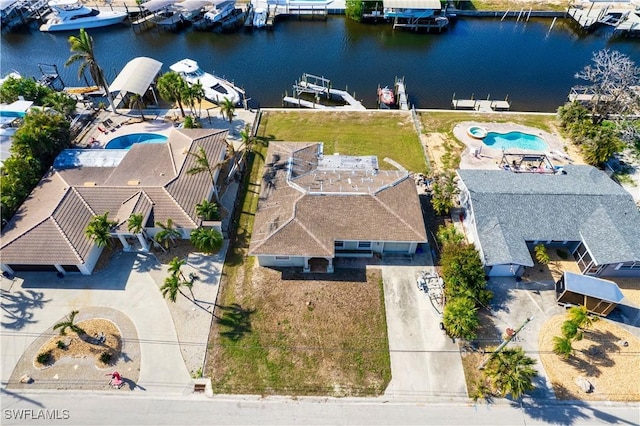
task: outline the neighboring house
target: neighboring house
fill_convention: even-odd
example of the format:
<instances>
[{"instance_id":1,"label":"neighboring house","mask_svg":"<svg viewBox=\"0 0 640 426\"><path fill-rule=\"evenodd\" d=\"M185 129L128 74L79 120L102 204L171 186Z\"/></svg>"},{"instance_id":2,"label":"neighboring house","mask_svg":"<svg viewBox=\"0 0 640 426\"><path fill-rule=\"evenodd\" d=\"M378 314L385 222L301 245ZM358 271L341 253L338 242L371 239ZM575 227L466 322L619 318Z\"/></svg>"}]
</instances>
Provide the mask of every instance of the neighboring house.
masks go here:
<instances>
[{"instance_id":1,"label":"neighboring house","mask_svg":"<svg viewBox=\"0 0 640 426\"><path fill-rule=\"evenodd\" d=\"M152 237L157 233L156 222L166 223L170 218L184 238L189 238L190 231L201 225L194 207L204 199L211 200L213 187L210 175L206 172L190 175L186 172L195 165L195 158L187 152L196 152L199 146L203 146L212 167L225 158L227 131L207 129L173 129L166 143L136 143L128 150L94 149L66 150L58 156L53 167L43 178L4 229L0 245L0 266L4 272L12 273L19 270L45 270L91 274L102 251L85 234L85 228L94 216L109 212L108 219L118 222L111 235L119 238L126 250L132 245L148 250L147 239L144 235L134 235L128 231L127 221L134 212L144 216L145 235ZM214 177L217 181L219 172L217 168Z\"/></svg>"},{"instance_id":2,"label":"neighboring house","mask_svg":"<svg viewBox=\"0 0 640 426\"><path fill-rule=\"evenodd\" d=\"M539 242L553 248L563 248L573 255L583 274L601 276L640 276L640 213L630 194L612 180L603 172L591 166L570 165L564 167L564 173L556 174L519 173L501 170L458 170L461 204L465 211L464 224L480 253L489 276L522 276L525 267L533 267L532 249Z\"/></svg>"},{"instance_id":3,"label":"neighboring house","mask_svg":"<svg viewBox=\"0 0 640 426\"><path fill-rule=\"evenodd\" d=\"M333 272L335 257L370 257L377 253L415 253L418 244L428 242L419 199L414 182L405 170L379 171L376 157L358 157L335 155L322 155L322 143L293 143L271 142L265 160L265 168L250 246L249 254L258 257L259 265L279 267L291 266L302 267L305 272L320 271Z\"/></svg>"}]
</instances>

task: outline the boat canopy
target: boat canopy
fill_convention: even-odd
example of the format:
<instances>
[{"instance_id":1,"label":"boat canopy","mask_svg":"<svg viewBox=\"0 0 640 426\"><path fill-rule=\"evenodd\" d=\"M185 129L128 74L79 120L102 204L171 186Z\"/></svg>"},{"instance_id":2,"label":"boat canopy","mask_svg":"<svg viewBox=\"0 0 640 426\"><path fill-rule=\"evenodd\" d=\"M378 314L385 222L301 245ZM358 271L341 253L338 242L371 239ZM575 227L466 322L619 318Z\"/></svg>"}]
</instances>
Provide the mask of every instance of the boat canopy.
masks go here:
<instances>
[{"instance_id":1,"label":"boat canopy","mask_svg":"<svg viewBox=\"0 0 640 426\"><path fill-rule=\"evenodd\" d=\"M154 59L147 57L137 57L128 62L109 87L109 93L124 91L137 94L141 96L144 95L151 84L162 67L162 63Z\"/></svg>"},{"instance_id":2,"label":"boat canopy","mask_svg":"<svg viewBox=\"0 0 640 426\"><path fill-rule=\"evenodd\" d=\"M17 2L19 0L0 0L0 10L4 12L4 11Z\"/></svg>"},{"instance_id":3,"label":"boat canopy","mask_svg":"<svg viewBox=\"0 0 640 426\"><path fill-rule=\"evenodd\" d=\"M434 10L440 10L442 6L441 5L440 0L383 0L383 7L386 9L406 9L423 10L427 9Z\"/></svg>"},{"instance_id":4,"label":"boat canopy","mask_svg":"<svg viewBox=\"0 0 640 426\"><path fill-rule=\"evenodd\" d=\"M141 4L141 7L149 12L155 12L163 9L176 3L178 0L150 0Z\"/></svg>"},{"instance_id":5,"label":"boat canopy","mask_svg":"<svg viewBox=\"0 0 640 426\"><path fill-rule=\"evenodd\" d=\"M200 10L203 7L208 4L210 4L213 2L210 0L186 0L174 5L180 8L187 12L192 12Z\"/></svg>"}]
</instances>

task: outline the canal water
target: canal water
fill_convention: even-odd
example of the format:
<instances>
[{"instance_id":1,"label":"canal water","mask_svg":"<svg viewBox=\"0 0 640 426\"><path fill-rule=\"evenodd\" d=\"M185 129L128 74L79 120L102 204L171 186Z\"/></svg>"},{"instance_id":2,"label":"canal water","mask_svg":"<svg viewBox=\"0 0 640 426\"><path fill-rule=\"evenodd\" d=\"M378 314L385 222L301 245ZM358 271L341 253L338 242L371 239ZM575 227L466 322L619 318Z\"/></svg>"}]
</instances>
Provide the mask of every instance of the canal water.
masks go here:
<instances>
[{"instance_id":1,"label":"canal water","mask_svg":"<svg viewBox=\"0 0 640 426\"><path fill-rule=\"evenodd\" d=\"M347 89L370 108L375 108L377 85L392 85L396 76L404 77L411 103L418 108L450 108L452 97L484 99L504 99L507 95L514 110L554 112L565 101L571 87L579 82L573 75L590 62L593 51L608 48L627 54L640 66L640 39L612 38L609 28L581 36L569 21L559 20L551 30L551 19L531 19L528 23L511 20L460 18L443 34L419 34L391 29L390 24L360 24L336 15L325 21L278 21L273 31L259 31L218 34L190 31L175 34L153 31L137 34L125 25L88 31L95 39L96 55L111 81L129 60L138 56L149 56L163 62L163 72L173 63L186 57L194 59L205 69L226 77L245 88L253 106L279 107L286 90L291 95L291 86L304 72L330 78L335 88ZM39 76L38 63L57 64L66 86L81 85L77 77L77 65L65 68L64 63L70 54L67 39L71 33L41 33L36 28L22 32L2 34L1 43L0 70L3 75L13 70L27 76Z\"/></svg>"}]
</instances>

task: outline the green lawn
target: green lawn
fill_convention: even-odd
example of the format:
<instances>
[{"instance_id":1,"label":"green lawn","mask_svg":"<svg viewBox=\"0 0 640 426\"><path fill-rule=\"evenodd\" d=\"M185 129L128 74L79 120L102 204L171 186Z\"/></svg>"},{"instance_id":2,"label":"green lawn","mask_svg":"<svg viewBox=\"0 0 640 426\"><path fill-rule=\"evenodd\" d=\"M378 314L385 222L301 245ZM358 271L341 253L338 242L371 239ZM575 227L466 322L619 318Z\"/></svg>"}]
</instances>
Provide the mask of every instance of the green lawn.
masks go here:
<instances>
[{"instance_id":1,"label":"green lawn","mask_svg":"<svg viewBox=\"0 0 640 426\"><path fill-rule=\"evenodd\" d=\"M423 131L427 133L441 133L453 136L453 127L460 122L471 121L501 123L511 122L522 125L538 128L544 131L553 132L557 122L555 114L528 114L504 113L506 114L494 113L460 112L421 112L419 115L423 127Z\"/></svg>"},{"instance_id":2,"label":"green lawn","mask_svg":"<svg viewBox=\"0 0 640 426\"><path fill-rule=\"evenodd\" d=\"M424 156L410 113L344 112L329 112L293 111L291 112L267 112L263 117L260 134L270 140L298 142L323 142L325 154L339 153L346 155L377 155L381 169L394 169L391 165L382 160L386 157L396 161L412 172L423 172L426 168Z\"/></svg>"}]
</instances>

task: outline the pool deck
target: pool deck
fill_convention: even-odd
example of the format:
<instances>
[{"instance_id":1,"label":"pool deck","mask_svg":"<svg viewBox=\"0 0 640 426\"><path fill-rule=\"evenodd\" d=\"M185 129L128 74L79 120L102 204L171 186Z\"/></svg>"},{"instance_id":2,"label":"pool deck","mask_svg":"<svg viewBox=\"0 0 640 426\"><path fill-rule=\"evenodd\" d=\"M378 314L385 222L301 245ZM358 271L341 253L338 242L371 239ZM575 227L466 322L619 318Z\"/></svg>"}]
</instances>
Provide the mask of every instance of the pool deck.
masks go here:
<instances>
[{"instance_id":1,"label":"pool deck","mask_svg":"<svg viewBox=\"0 0 640 426\"><path fill-rule=\"evenodd\" d=\"M503 153L533 153L546 154L554 165L564 165L573 163L573 159L565 153L565 142L559 135L546 132L539 129L513 123L464 122L460 122L454 127L453 132L455 137L466 145L461 157L460 168L467 169L495 169L501 161ZM484 129L488 132L506 133L516 131L535 135L543 139L548 146L548 150L543 152L513 148L504 150L491 148L484 144L481 139L474 138L468 135L467 131L471 126L476 126Z\"/></svg>"}]
</instances>

